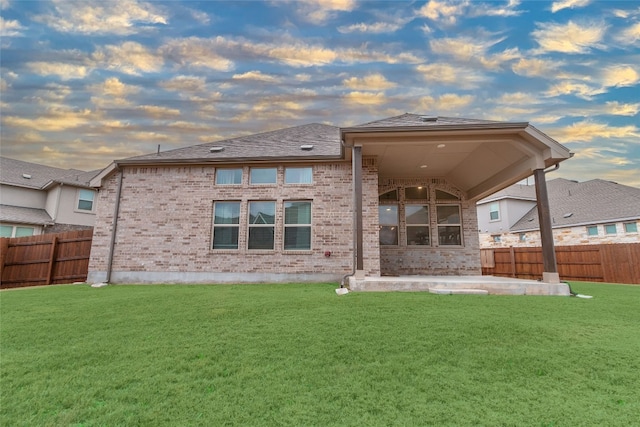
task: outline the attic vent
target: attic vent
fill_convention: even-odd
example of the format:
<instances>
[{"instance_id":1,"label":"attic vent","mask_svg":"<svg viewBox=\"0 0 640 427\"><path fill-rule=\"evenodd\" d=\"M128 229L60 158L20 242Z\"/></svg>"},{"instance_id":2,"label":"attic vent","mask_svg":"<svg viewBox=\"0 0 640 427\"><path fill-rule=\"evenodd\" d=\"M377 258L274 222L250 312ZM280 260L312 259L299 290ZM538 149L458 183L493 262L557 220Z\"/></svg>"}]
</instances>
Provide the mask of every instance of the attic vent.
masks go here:
<instances>
[{"instance_id":1,"label":"attic vent","mask_svg":"<svg viewBox=\"0 0 640 427\"><path fill-rule=\"evenodd\" d=\"M214 146L209 148L211 153L216 153L224 151L224 147L218 146Z\"/></svg>"},{"instance_id":2,"label":"attic vent","mask_svg":"<svg viewBox=\"0 0 640 427\"><path fill-rule=\"evenodd\" d=\"M24 173L23 175L22 173L22 177L26 179L30 179L33 177L29 174Z\"/></svg>"},{"instance_id":3,"label":"attic vent","mask_svg":"<svg viewBox=\"0 0 640 427\"><path fill-rule=\"evenodd\" d=\"M314 147L314 145L310 144L304 144L300 146L300 149L305 151L309 151L313 149Z\"/></svg>"},{"instance_id":4,"label":"attic vent","mask_svg":"<svg viewBox=\"0 0 640 427\"><path fill-rule=\"evenodd\" d=\"M563 218L568 218L572 216L573 215L572 211L571 213L565 213L563 216Z\"/></svg>"},{"instance_id":5,"label":"attic vent","mask_svg":"<svg viewBox=\"0 0 640 427\"><path fill-rule=\"evenodd\" d=\"M438 117L436 116L421 116L420 118L422 122L436 122L438 119Z\"/></svg>"}]
</instances>

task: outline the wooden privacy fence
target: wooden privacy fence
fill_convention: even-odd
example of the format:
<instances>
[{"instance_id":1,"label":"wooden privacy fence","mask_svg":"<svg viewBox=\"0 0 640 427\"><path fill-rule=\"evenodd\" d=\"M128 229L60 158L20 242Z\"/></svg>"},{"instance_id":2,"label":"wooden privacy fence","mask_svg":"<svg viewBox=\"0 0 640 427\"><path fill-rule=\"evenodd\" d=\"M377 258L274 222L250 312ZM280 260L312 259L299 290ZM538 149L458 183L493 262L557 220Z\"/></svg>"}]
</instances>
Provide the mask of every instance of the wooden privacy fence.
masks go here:
<instances>
[{"instance_id":1,"label":"wooden privacy fence","mask_svg":"<svg viewBox=\"0 0 640 427\"><path fill-rule=\"evenodd\" d=\"M15 238L0 238L0 288L5 288L78 282L76 281L86 281L93 230L83 230L61 233Z\"/></svg>"},{"instance_id":2,"label":"wooden privacy fence","mask_svg":"<svg viewBox=\"0 0 640 427\"><path fill-rule=\"evenodd\" d=\"M555 248L558 270L561 280L567 280L635 284L640 284L640 243L589 245L569 246L559 246ZM542 249L538 247L513 247L509 248L481 249L482 269L483 275L489 275L530 279L541 279L543 271Z\"/></svg>"}]
</instances>

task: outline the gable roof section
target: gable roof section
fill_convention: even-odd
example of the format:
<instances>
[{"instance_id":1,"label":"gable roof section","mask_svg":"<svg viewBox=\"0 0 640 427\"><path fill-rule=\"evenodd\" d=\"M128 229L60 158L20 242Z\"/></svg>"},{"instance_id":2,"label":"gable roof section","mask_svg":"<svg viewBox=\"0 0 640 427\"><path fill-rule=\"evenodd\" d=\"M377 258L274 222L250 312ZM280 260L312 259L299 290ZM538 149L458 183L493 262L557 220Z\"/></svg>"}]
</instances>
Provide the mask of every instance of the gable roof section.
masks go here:
<instances>
[{"instance_id":1,"label":"gable roof section","mask_svg":"<svg viewBox=\"0 0 640 427\"><path fill-rule=\"evenodd\" d=\"M536 202L535 187L531 185L515 184L495 193L494 194L479 201L478 205L494 202L499 200L510 199Z\"/></svg>"},{"instance_id":2,"label":"gable roof section","mask_svg":"<svg viewBox=\"0 0 640 427\"><path fill-rule=\"evenodd\" d=\"M408 127L441 126L451 125L454 126L480 124L486 125L499 124L500 122L484 120L435 116L412 114L414 113L406 113L401 115L374 121L354 126L357 128L385 128Z\"/></svg>"},{"instance_id":3,"label":"gable roof section","mask_svg":"<svg viewBox=\"0 0 640 427\"><path fill-rule=\"evenodd\" d=\"M552 227L557 228L640 219L640 189L619 184L614 182L598 179L582 182L578 182L559 178L547 182ZM520 232L538 230L539 226L537 208L534 208L526 214L511 228L511 232Z\"/></svg>"},{"instance_id":4,"label":"gable roof section","mask_svg":"<svg viewBox=\"0 0 640 427\"><path fill-rule=\"evenodd\" d=\"M142 164L206 162L228 162L282 160L296 160L307 159L312 160L340 158L342 154L340 140L340 128L333 126L315 123L213 142L151 154L133 157L115 162L121 164ZM221 147L223 151L210 151L214 147ZM302 145L313 147L303 151Z\"/></svg>"},{"instance_id":5,"label":"gable roof section","mask_svg":"<svg viewBox=\"0 0 640 427\"><path fill-rule=\"evenodd\" d=\"M0 157L0 183L8 185L41 190L45 189L54 183L60 183L88 188L90 180L100 171L95 171L87 172L75 169L65 169L17 160L4 157Z\"/></svg>"},{"instance_id":6,"label":"gable roof section","mask_svg":"<svg viewBox=\"0 0 640 427\"><path fill-rule=\"evenodd\" d=\"M53 220L44 209L21 207L5 205L0 205L0 222L25 224L46 225L53 225L54 221Z\"/></svg>"}]
</instances>

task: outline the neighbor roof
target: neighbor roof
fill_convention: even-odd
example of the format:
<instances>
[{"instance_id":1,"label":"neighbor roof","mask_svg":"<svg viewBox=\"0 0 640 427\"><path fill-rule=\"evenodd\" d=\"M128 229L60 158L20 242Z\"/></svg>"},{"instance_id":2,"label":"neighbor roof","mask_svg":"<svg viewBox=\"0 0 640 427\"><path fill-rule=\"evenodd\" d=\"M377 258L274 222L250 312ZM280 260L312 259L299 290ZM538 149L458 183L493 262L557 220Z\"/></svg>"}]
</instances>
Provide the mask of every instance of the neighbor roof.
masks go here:
<instances>
[{"instance_id":1,"label":"neighbor roof","mask_svg":"<svg viewBox=\"0 0 640 427\"><path fill-rule=\"evenodd\" d=\"M50 183L63 183L69 185L88 187L89 182L99 171L95 171L87 172L75 169L65 169L38 164L4 157L0 157L0 183L4 184L36 189L45 189Z\"/></svg>"},{"instance_id":2,"label":"neighbor roof","mask_svg":"<svg viewBox=\"0 0 640 427\"><path fill-rule=\"evenodd\" d=\"M515 184L495 193L490 196L483 199L478 202L478 205L494 202L499 200L510 199L530 201L536 201L535 187L530 185L520 184Z\"/></svg>"},{"instance_id":3,"label":"neighbor roof","mask_svg":"<svg viewBox=\"0 0 640 427\"><path fill-rule=\"evenodd\" d=\"M47 225L51 225L55 223L44 209L21 207L6 205L0 205L0 222L28 224Z\"/></svg>"},{"instance_id":4,"label":"neighbor roof","mask_svg":"<svg viewBox=\"0 0 640 427\"><path fill-rule=\"evenodd\" d=\"M580 182L558 178L547 182L550 213L552 220L552 227L555 228L640 219L640 189L600 179ZM511 232L521 232L539 229L537 208L534 207L511 228Z\"/></svg>"},{"instance_id":5,"label":"neighbor roof","mask_svg":"<svg viewBox=\"0 0 640 427\"><path fill-rule=\"evenodd\" d=\"M138 163L196 162L203 162L261 160L311 159L336 158L341 157L340 128L323 124L313 123L304 125L224 140L124 159L116 163ZM220 147L222 151L211 151L215 147ZM306 146L307 150L301 147Z\"/></svg>"},{"instance_id":6,"label":"neighbor roof","mask_svg":"<svg viewBox=\"0 0 640 427\"><path fill-rule=\"evenodd\" d=\"M493 124L499 124L503 122L453 117L448 117L421 115L410 113L406 113L401 115L374 121L354 126L358 128L373 127L378 128L411 127L438 126L453 125Z\"/></svg>"}]
</instances>

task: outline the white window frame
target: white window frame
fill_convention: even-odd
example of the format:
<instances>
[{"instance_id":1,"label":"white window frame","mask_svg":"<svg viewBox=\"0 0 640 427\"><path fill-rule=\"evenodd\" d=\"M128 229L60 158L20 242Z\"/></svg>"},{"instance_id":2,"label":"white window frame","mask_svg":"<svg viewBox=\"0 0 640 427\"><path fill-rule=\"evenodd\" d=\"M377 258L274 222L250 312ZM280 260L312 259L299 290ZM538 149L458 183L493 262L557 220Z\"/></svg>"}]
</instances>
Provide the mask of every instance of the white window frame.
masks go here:
<instances>
[{"instance_id":1,"label":"white window frame","mask_svg":"<svg viewBox=\"0 0 640 427\"><path fill-rule=\"evenodd\" d=\"M400 245L399 220L400 213L399 204L379 204L379 234L383 227L390 227L393 232L394 230L396 234L395 239L395 243L390 244L386 244L379 240L379 246L392 247L396 247ZM395 209L396 216L395 223L384 222L380 221L380 209L390 210Z\"/></svg>"},{"instance_id":2,"label":"white window frame","mask_svg":"<svg viewBox=\"0 0 640 427\"><path fill-rule=\"evenodd\" d=\"M223 250L227 250L234 251L239 250L240 230L240 218L242 214L242 204L240 201L232 200L221 200L219 201L214 201L213 206L212 234L210 246L212 250L218 251ZM215 242L215 233L216 227L221 228L237 228L237 233L238 237L236 243L236 248L217 248L214 246ZM237 204L239 208L238 221L237 223L220 223L216 224L216 207L222 204L232 204L230 203Z\"/></svg>"},{"instance_id":3,"label":"white window frame","mask_svg":"<svg viewBox=\"0 0 640 427\"><path fill-rule=\"evenodd\" d=\"M78 188L76 196L76 200L75 211L81 213L92 213L95 211L95 207L96 203L95 202L97 193L93 190L88 189L84 189ZM80 202L84 201L86 202L90 200L81 198L82 192L87 192L92 194L91 205L91 209L84 209L80 207Z\"/></svg>"},{"instance_id":4,"label":"white window frame","mask_svg":"<svg viewBox=\"0 0 640 427\"><path fill-rule=\"evenodd\" d=\"M405 224L406 230L405 234L406 240L406 245L413 247L428 247L432 246L432 241L430 221L430 209L428 204L422 203L405 203L404 207L405 215ZM407 220L407 208L412 206L425 208L427 213L427 223L412 223L410 224ZM427 232L428 244L411 244L409 241L409 229L413 227L418 228L426 228Z\"/></svg>"},{"instance_id":5,"label":"white window frame","mask_svg":"<svg viewBox=\"0 0 640 427\"><path fill-rule=\"evenodd\" d=\"M493 202L489 204L489 218L490 222L493 222L500 221L501 217L500 212L500 203L498 202ZM497 215L496 218L492 218L494 213L498 214ZM496 208L495 210L492 208Z\"/></svg>"},{"instance_id":6,"label":"white window frame","mask_svg":"<svg viewBox=\"0 0 640 427\"><path fill-rule=\"evenodd\" d=\"M626 222L623 224L624 230L626 234L634 234L638 233L638 228L636 220L631 222ZM630 231L628 230L628 226L630 226L632 225L635 230Z\"/></svg>"},{"instance_id":7,"label":"white window frame","mask_svg":"<svg viewBox=\"0 0 640 427\"><path fill-rule=\"evenodd\" d=\"M226 186L235 185L237 186L242 184L243 174L243 168L216 168L215 175L215 185L224 185ZM227 183L221 182L220 181L219 173L223 171L237 171L239 170L240 172L240 181L238 182Z\"/></svg>"},{"instance_id":8,"label":"white window frame","mask_svg":"<svg viewBox=\"0 0 640 427\"><path fill-rule=\"evenodd\" d=\"M604 227L605 235L610 235L608 236L617 235L617 227L615 223L613 224L605 224ZM610 227L613 227L613 232L610 232Z\"/></svg>"},{"instance_id":9,"label":"white window frame","mask_svg":"<svg viewBox=\"0 0 640 427\"><path fill-rule=\"evenodd\" d=\"M276 167L251 167L249 173L249 184L252 185L258 185L262 186L267 185L276 185L277 183L278 168ZM254 171L258 171L259 170L271 170L274 172L273 181L265 182L254 182Z\"/></svg>"},{"instance_id":10,"label":"white window frame","mask_svg":"<svg viewBox=\"0 0 640 427\"><path fill-rule=\"evenodd\" d=\"M309 185L313 184L313 167L309 166L297 166L295 167L285 167L284 174L284 185ZM292 181L289 176L288 172L295 170L309 170L310 174L310 179L308 182L296 181Z\"/></svg>"},{"instance_id":11,"label":"white window frame","mask_svg":"<svg viewBox=\"0 0 640 427\"><path fill-rule=\"evenodd\" d=\"M437 234L437 241L439 247L464 247L464 232L462 214L462 209L461 204L449 203L441 203L436 205L436 212ZM459 244L451 244L441 243L440 238L440 229L448 227L458 227L460 231L460 240ZM441 207L455 207L458 209L459 223L439 223L438 210Z\"/></svg>"},{"instance_id":12,"label":"white window frame","mask_svg":"<svg viewBox=\"0 0 640 427\"><path fill-rule=\"evenodd\" d=\"M2 236L7 238L24 237L28 237L38 235L38 229L35 227L30 226L26 225L0 224L4 227L10 227L12 228L10 236ZM29 229L33 232L29 235L21 236L16 236L18 229Z\"/></svg>"},{"instance_id":13,"label":"white window frame","mask_svg":"<svg viewBox=\"0 0 640 427\"><path fill-rule=\"evenodd\" d=\"M588 237L597 237L599 234L599 230L597 225L592 225L594 226L587 226L586 228L586 232ZM590 231L590 230L595 229L595 234L591 234Z\"/></svg>"},{"instance_id":14,"label":"white window frame","mask_svg":"<svg viewBox=\"0 0 640 427\"><path fill-rule=\"evenodd\" d=\"M247 207L247 244L247 250L260 252L271 251L275 251L276 226L277 206L277 202L274 200L253 200L248 202ZM274 207L274 219L272 223L262 224L257 223L251 224L251 207L252 203L272 203ZM251 248L251 230L258 228L271 228L273 231L273 243L272 247L268 248Z\"/></svg>"},{"instance_id":15,"label":"white window frame","mask_svg":"<svg viewBox=\"0 0 640 427\"><path fill-rule=\"evenodd\" d=\"M287 252L294 251L311 251L313 246L313 204L311 200L284 200L283 203L283 233L282 238L283 250ZM286 241L287 229L292 228L309 228L309 248L294 248L288 249L286 246ZM287 223L287 216L286 212L288 203L305 203L309 205L310 209L309 223Z\"/></svg>"}]
</instances>

